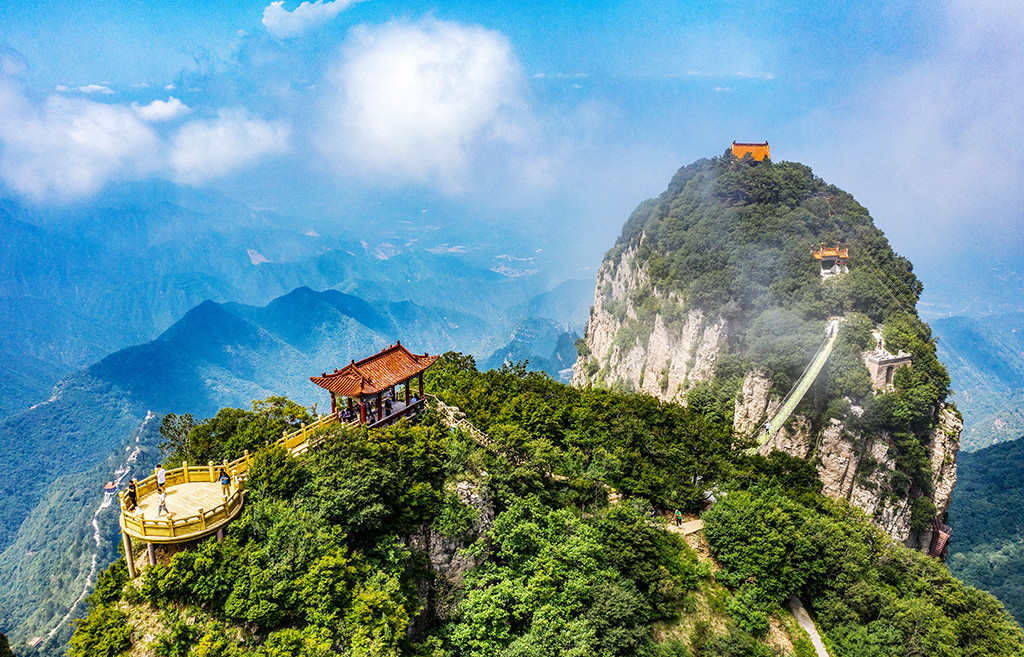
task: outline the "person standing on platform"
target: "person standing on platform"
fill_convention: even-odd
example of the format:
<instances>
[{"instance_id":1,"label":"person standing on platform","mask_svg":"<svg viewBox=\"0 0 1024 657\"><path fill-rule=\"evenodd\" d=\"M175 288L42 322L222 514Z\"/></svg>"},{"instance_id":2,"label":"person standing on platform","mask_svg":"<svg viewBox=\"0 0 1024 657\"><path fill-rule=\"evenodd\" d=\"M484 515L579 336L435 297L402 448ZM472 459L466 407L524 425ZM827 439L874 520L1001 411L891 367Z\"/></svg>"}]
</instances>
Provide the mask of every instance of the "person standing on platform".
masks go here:
<instances>
[{"instance_id":1,"label":"person standing on platform","mask_svg":"<svg viewBox=\"0 0 1024 657\"><path fill-rule=\"evenodd\" d=\"M681 511L677 509L675 512L675 517L676 525L677 527L681 527L682 521L682 515Z\"/></svg>"},{"instance_id":2,"label":"person standing on platform","mask_svg":"<svg viewBox=\"0 0 1024 657\"><path fill-rule=\"evenodd\" d=\"M223 467L219 471L219 480L222 487L222 493L225 498L230 495L230 477Z\"/></svg>"},{"instance_id":3,"label":"person standing on platform","mask_svg":"<svg viewBox=\"0 0 1024 657\"><path fill-rule=\"evenodd\" d=\"M127 495L127 504L129 512L133 512L137 507L137 490L136 479L131 479L129 485Z\"/></svg>"},{"instance_id":4,"label":"person standing on platform","mask_svg":"<svg viewBox=\"0 0 1024 657\"><path fill-rule=\"evenodd\" d=\"M163 488L160 487L158 495L158 516L169 512L166 506L166 494Z\"/></svg>"},{"instance_id":5,"label":"person standing on platform","mask_svg":"<svg viewBox=\"0 0 1024 657\"><path fill-rule=\"evenodd\" d=\"M166 481L166 470L161 463L157 468L156 474L158 490L162 491L165 489Z\"/></svg>"}]
</instances>

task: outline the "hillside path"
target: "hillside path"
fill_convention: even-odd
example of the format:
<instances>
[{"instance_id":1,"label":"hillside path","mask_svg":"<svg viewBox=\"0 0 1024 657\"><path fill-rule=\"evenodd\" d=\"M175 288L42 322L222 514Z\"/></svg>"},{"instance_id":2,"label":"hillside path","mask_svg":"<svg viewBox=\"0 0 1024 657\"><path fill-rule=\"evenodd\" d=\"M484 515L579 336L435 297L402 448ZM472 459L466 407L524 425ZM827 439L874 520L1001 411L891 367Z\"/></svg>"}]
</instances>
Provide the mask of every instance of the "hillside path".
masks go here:
<instances>
[{"instance_id":1,"label":"hillside path","mask_svg":"<svg viewBox=\"0 0 1024 657\"><path fill-rule=\"evenodd\" d=\"M757 447L749 451L753 452L767 442L785 423L817 377L831 353L838 331L840 319L833 319L829 323L826 337L819 348L814 358L792 390L791 390L783 404L769 421L767 430L759 430Z\"/></svg>"},{"instance_id":2,"label":"hillside path","mask_svg":"<svg viewBox=\"0 0 1024 657\"><path fill-rule=\"evenodd\" d=\"M818 657L830 657L812 619L809 615L799 599L794 593L789 596L789 603L792 611L802 629L808 633L817 653Z\"/></svg>"}]
</instances>

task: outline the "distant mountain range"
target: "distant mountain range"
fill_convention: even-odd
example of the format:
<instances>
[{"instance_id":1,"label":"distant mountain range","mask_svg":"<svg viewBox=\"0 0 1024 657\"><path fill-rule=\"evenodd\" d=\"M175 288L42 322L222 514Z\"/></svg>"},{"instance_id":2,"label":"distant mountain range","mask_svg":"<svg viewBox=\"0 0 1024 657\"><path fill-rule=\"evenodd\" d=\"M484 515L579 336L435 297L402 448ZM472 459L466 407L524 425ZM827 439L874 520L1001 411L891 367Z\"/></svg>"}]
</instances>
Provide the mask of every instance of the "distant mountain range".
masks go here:
<instances>
[{"instance_id":1,"label":"distant mountain range","mask_svg":"<svg viewBox=\"0 0 1024 657\"><path fill-rule=\"evenodd\" d=\"M1019 622L1024 622L1024 519L1020 512L1024 499L1024 440L1005 442L970 453L961 453L958 457L958 481L949 515L950 523L953 527L948 564L953 574L967 583L995 594Z\"/></svg>"},{"instance_id":2,"label":"distant mountain range","mask_svg":"<svg viewBox=\"0 0 1024 657\"><path fill-rule=\"evenodd\" d=\"M0 420L0 524L0 581L13 582L8 590L0 589L0 625L21 641L57 622L82 588L92 552L108 560L115 555L116 527L105 522L105 547L98 552L85 537L101 485L124 460L125 441L148 424L151 438L132 466L142 475L159 458L153 432L166 412L189 413L201 418L214 415L221 407L248 407L253 400L281 394L324 412L328 397L308 379L400 340L414 351L435 353L451 349L478 353L502 337L501 328L468 313L405 301L372 301L334 290L318 292L302 286L262 306L205 301L197 305L154 340L120 350L63 379L49 399ZM531 369L565 370L575 358L574 338L551 319L523 320L508 336L517 360L531 360ZM69 558L40 563L33 544ZM63 568L67 586L52 587L53 568ZM48 606L50 613L36 613L26 599ZM82 504L62 504L75 490ZM544 309L544 300L526 301L524 306Z\"/></svg>"},{"instance_id":3,"label":"distant mountain range","mask_svg":"<svg viewBox=\"0 0 1024 657\"><path fill-rule=\"evenodd\" d=\"M1024 313L1019 312L975 318L962 316L934 320L930 324L937 339L938 352L950 373L955 394L952 399L964 415L965 427L961 437L962 448L969 451L1024 436Z\"/></svg>"},{"instance_id":4,"label":"distant mountain range","mask_svg":"<svg viewBox=\"0 0 1024 657\"><path fill-rule=\"evenodd\" d=\"M440 224L351 220L359 229L255 210L219 194L161 181L112 185L86 205L51 208L26 206L10 200L0 200L0 371L6 374L0 388L0 418L48 398L60 376L97 361L120 348L151 341L196 306L208 300L261 306L300 287L344 292L368 301L407 302L485 318L493 335L479 336L478 347L488 352L502 345L517 321L538 315L581 329L589 304L590 281L563 281L565 274L535 264L536 245L510 231L496 234L492 227L475 234L453 234ZM513 260L509 253L531 254Z\"/></svg>"}]
</instances>

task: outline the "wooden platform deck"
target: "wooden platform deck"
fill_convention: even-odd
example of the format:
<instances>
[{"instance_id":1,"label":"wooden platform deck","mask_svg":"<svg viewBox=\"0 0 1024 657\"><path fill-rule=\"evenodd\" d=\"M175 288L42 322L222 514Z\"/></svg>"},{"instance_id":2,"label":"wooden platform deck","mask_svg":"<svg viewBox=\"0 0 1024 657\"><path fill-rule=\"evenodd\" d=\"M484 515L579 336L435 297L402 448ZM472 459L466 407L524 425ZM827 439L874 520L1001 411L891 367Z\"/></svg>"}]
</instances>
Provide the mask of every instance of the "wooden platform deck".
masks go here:
<instances>
[{"instance_id":1,"label":"wooden platform deck","mask_svg":"<svg viewBox=\"0 0 1024 657\"><path fill-rule=\"evenodd\" d=\"M127 536L149 543L177 543L204 537L216 532L240 513L244 499L244 482L251 464L248 450L242 457L231 462L201 466L191 466L186 463L181 467L166 471L166 478L168 514L158 514L157 482L155 474L137 482L138 506L131 512L126 507L126 492L119 493L120 509L120 526ZM282 436L277 442L295 455L307 452L316 430L339 422L336 415L322 416L314 423ZM230 495L225 498L219 480L219 472L221 468L228 472L232 481Z\"/></svg>"},{"instance_id":2,"label":"wooden platform deck","mask_svg":"<svg viewBox=\"0 0 1024 657\"><path fill-rule=\"evenodd\" d=\"M250 465L250 457L247 451L243 456L235 461L199 466L185 464L166 473L166 499L167 513L158 514L157 482L155 474L137 482L138 506L134 511L128 511L124 490L119 495L121 512L120 525L125 535L149 543L177 543L204 537L214 533L239 515L244 501L244 482L247 478ZM295 456L305 454L315 442L314 435L318 429L340 422L338 415L324 415L310 425L284 435L277 442ZM422 398L413 403L396 402L392 414L372 423L368 428L382 428L422 409L426 402ZM224 497L219 480L219 472L221 468L228 472L232 480L230 496ZM358 427L358 421L345 423Z\"/></svg>"},{"instance_id":3,"label":"wooden platform deck","mask_svg":"<svg viewBox=\"0 0 1024 657\"><path fill-rule=\"evenodd\" d=\"M155 493L142 498L135 513L122 512L121 528L130 535L147 542L170 543L201 538L214 533L236 517L241 510L243 493L233 483L229 497L223 497L220 482L194 481L167 486L166 503L167 513L158 513L158 497Z\"/></svg>"}]
</instances>

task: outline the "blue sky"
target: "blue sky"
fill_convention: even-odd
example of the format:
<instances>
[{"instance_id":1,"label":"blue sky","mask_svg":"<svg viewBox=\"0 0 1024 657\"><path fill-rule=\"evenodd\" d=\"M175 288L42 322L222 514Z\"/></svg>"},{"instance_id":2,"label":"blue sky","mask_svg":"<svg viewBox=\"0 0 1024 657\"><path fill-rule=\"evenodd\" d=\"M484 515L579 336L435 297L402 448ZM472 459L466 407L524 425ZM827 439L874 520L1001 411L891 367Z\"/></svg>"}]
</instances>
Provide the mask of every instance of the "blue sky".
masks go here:
<instances>
[{"instance_id":1,"label":"blue sky","mask_svg":"<svg viewBox=\"0 0 1024 657\"><path fill-rule=\"evenodd\" d=\"M897 248L928 273L952 262L966 266L994 241L1012 248L1024 247L1019 189L1024 181L1024 8L992 0L920 2L786 2L770 0L723 2L344 2L151 2L9 2L0 15L0 186L29 202L56 204L86 200L108 181L157 177L220 190L245 202L295 215L358 213L360 207L392 197L482 222L521 221L579 231L582 259L599 259L636 203L663 190L674 170L698 158L721 154L731 141L770 141L774 158L801 161L863 202Z\"/></svg>"}]
</instances>

